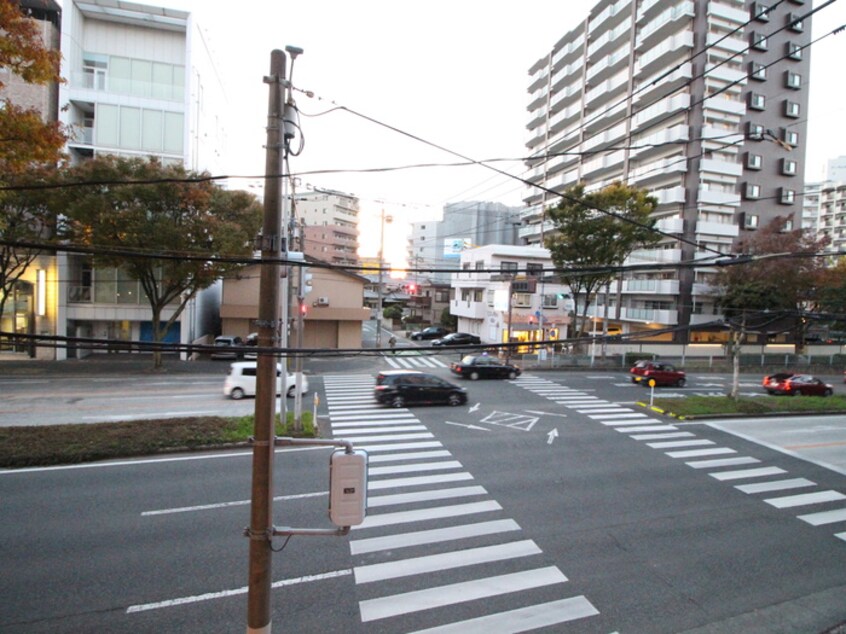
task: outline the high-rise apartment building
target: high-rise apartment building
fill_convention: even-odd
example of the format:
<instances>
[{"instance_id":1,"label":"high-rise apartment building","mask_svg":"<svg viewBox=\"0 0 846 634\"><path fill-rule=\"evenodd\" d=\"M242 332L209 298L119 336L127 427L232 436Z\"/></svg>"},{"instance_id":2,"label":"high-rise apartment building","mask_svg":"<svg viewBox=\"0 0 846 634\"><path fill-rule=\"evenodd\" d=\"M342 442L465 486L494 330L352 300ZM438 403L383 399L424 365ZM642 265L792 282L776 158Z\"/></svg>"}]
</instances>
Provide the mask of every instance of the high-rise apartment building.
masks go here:
<instances>
[{"instance_id":1,"label":"high-rise apartment building","mask_svg":"<svg viewBox=\"0 0 846 634\"><path fill-rule=\"evenodd\" d=\"M293 212L295 221L300 229L301 242L300 249L307 255L333 264L354 266L358 264L359 210L359 199L353 195L331 190L316 189L303 193L297 193L293 198Z\"/></svg>"},{"instance_id":2,"label":"high-rise apartment building","mask_svg":"<svg viewBox=\"0 0 846 634\"><path fill-rule=\"evenodd\" d=\"M678 325L676 340L687 340L687 327L714 319L708 283L714 272L704 264L718 252L728 253L734 241L777 216L793 216L796 224L801 220L810 48L810 1L752 2L737 0L600 0L579 26L565 35L530 68L528 141L530 180L538 186L527 188L522 237L526 243L539 243L552 228L543 211L557 202L557 193L582 180L590 191L618 180L648 189L660 202L655 214L662 237L658 246L632 254L628 263L668 265L700 260L703 266L627 273L609 288L610 318L623 332ZM593 306L590 312L601 319L606 308Z\"/></svg>"}]
</instances>

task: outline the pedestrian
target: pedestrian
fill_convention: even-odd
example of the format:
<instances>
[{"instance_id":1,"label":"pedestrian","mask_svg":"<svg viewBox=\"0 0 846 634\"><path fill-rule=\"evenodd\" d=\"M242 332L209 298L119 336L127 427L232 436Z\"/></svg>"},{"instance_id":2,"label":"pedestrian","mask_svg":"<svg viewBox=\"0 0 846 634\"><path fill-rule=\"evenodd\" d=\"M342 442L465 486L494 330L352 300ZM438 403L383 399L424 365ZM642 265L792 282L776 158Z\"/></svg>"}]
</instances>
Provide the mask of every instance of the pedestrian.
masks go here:
<instances>
[{"instance_id":1,"label":"pedestrian","mask_svg":"<svg viewBox=\"0 0 846 634\"><path fill-rule=\"evenodd\" d=\"M392 335L389 340L389 345L393 354L395 354L395 347L397 342L396 337Z\"/></svg>"}]
</instances>

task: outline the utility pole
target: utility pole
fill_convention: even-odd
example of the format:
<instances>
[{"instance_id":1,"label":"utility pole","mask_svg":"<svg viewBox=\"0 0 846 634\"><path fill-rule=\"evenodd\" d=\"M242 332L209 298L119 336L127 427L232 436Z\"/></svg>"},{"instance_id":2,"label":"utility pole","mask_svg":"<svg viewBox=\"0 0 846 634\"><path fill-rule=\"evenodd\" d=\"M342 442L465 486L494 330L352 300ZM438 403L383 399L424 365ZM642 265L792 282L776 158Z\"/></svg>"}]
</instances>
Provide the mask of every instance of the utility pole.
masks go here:
<instances>
[{"instance_id":1,"label":"utility pole","mask_svg":"<svg viewBox=\"0 0 846 634\"><path fill-rule=\"evenodd\" d=\"M383 301L383 277L384 255L384 227L386 220L389 224L392 220L391 216L385 216L384 208L382 208L380 218L380 235L378 280L377 297L376 347L381 350L382 344Z\"/></svg>"},{"instance_id":2,"label":"utility pole","mask_svg":"<svg viewBox=\"0 0 846 634\"><path fill-rule=\"evenodd\" d=\"M273 353L259 352L257 359L257 384L256 389L250 524L247 533L249 540L248 617L247 634L270 634L271 628L272 541L273 529L272 505L273 461L275 448L274 409L276 382L276 358ZM280 319L280 278L286 269L281 264L283 252L287 252L281 216L281 182L283 142L282 116L285 103L286 57L283 51L274 49L271 53L270 74L264 80L269 86L266 157L264 201L264 218L261 239L261 262L258 326L258 345L260 350L275 347L275 337Z\"/></svg>"}]
</instances>

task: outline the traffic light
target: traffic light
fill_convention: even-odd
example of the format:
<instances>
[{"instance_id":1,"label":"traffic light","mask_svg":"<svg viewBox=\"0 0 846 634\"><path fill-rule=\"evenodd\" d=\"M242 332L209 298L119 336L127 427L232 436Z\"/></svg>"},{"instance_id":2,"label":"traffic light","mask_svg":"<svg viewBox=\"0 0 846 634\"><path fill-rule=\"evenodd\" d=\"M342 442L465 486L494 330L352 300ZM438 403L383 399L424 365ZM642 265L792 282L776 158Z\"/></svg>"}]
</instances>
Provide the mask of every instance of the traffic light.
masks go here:
<instances>
[{"instance_id":1,"label":"traffic light","mask_svg":"<svg viewBox=\"0 0 846 634\"><path fill-rule=\"evenodd\" d=\"M307 314L307 306L304 302L302 305L301 303L300 310L301 314L304 318Z\"/></svg>"},{"instance_id":2,"label":"traffic light","mask_svg":"<svg viewBox=\"0 0 846 634\"><path fill-rule=\"evenodd\" d=\"M299 296L304 297L313 290L312 283L313 276L311 272L309 267L301 267L300 290Z\"/></svg>"},{"instance_id":3,"label":"traffic light","mask_svg":"<svg viewBox=\"0 0 846 634\"><path fill-rule=\"evenodd\" d=\"M408 285L408 294L411 295L416 295L417 289L417 288L416 284L412 283Z\"/></svg>"}]
</instances>

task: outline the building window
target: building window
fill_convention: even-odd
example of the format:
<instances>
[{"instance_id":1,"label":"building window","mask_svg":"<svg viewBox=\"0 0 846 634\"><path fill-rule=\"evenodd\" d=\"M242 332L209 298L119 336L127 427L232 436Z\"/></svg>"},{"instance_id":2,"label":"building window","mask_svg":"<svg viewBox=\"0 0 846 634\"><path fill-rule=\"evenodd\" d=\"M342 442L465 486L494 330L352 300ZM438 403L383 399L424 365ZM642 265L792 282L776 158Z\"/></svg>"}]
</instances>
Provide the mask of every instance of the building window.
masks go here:
<instances>
[{"instance_id":1,"label":"building window","mask_svg":"<svg viewBox=\"0 0 846 634\"><path fill-rule=\"evenodd\" d=\"M781 162L781 172L783 175L787 175L791 176L796 175L798 166L798 164L796 160L785 158L783 158Z\"/></svg>"},{"instance_id":2,"label":"building window","mask_svg":"<svg viewBox=\"0 0 846 634\"><path fill-rule=\"evenodd\" d=\"M758 226L759 220L759 216L755 214L742 213L742 222L743 228L750 230L755 230Z\"/></svg>"},{"instance_id":3,"label":"building window","mask_svg":"<svg viewBox=\"0 0 846 634\"><path fill-rule=\"evenodd\" d=\"M801 87L802 78L800 74L790 71L786 71L784 75L785 82L785 86L798 91Z\"/></svg>"},{"instance_id":4,"label":"building window","mask_svg":"<svg viewBox=\"0 0 846 634\"><path fill-rule=\"evenodd\" d=\"M768 43L766 35L760 32L752 32L750 36L750 47L756 50L764 51L768 50Z\"/></svg>"},{"instance_id":5,"label":"building window","mask_svg":"<svg viewBox=\"0 0 846 634\"><path fill-rule=\"evenodd\" d=\"M766 67L762 64L755 62L750 62L748 68L748 72L749 78L760 81L766 81Z\"/></svg>"},{"instance_id":6,"label":"building window","mask_svg":"<svg viewBox=\"0 0 846 634\"><path fill-rule=\"evenodd\" d=\"M784 100L784 116L792 118L798 118L800 114L800 104L789 100Z\"/></svg>"},{"instance_id":7,"label":"building window","mask_svg":"<svg viewBox=\"0 0 846 634\"><path fill-rule=\"evenodd\" d=\"M795 201L795 190L790 189L786 188L779 188L779 203L785 205L792 205Z\"/></svg>"},{"instance_id":8,"label":"building window","mask_svg":"<svg viewBox=\"0 0 846 634\"><path fill-rule=\"evenodd\" d=\"M489 289L486 293L486 303L488 307L494 307L495 303L495 291Z\"/></svg>"},{"instance_id":9,"label":"building window","mask_svg":"<svg viewBox=\"0 0 846 634\"><path fill-rule=\"evenodd\" d=\"M480 271L485 269L485 261L483 260L477 260L475 263L475 270Z\"/></svg>"},{"instance_id":10,"label":"building window","mask_svg":"<svg viewBox=\"0 0 846 634\"><path fill-rule=\"evenodd\" d=\"M500 263L500 271L504 273L512 273L518 271L518 262L510 262L504 261Z\"/></svg>"},{"instance_id":11,"label":"building window","mask_svg":"<svg viewBox=\"0 0 846 634\"><path fill-rule=\"evenodd\" d=\"M800 16L796 14L792 13L788 13L786 17L786 22L789 30L796 32L804 32L804 23Z\"/></svg>"},{"instance_id":12,"label":"building window","mask_svg":"<svg viewBox=\"0 0 846 634\"><path fill-rule=\"evenodd\" d=\"M755 184L746 182L748 183L744 183L744 198L750 200L759 199L761 194L761 189L760 185Z\"/></svg>"},{"instance_id":13,"label":"building window","mask_svg":"<svg viewBox=\"0 0 846 634\"><path fill-rule=\"evenodd\" d=\"M513 306L518 307L524 308L531 307L532 294L528 293L513 293Z\"/></svg>"},{"instance_id":14,"label":"building window","mask_svg":"<svg viewBox=\"0 0 846 634\"><path fill-rule=\"evenodd\" d=\"M751 122L747 122L747 138L753 140L763 140L765 130L763 125Z\"/></svg>"},{"instance_id":15,"label":"building window","mask_svg":"<svg viewBox=\"0 0 846 634\"><path fill-rule=\"evenodd\" d=\"M746 153L745 168L752 170L758 170L762 169L763 159L762 155L749 152Z\"/></svg>"},{"instance_id":16,"label":"building window","mask_svg":"<svg viewBox=\"0 0 846 634\"><path fill-rule=\"evenodd\" d=\"M799 141L799 136L798 132L786 129L783 129L782 140L789 145L797 148Z\"/></svg>"},{"instance_id":17,"label":"building window","mask_svg":"<svg viewBox=\"0 0 846 634\"><path fill-rule=\"evenodd\" d=\"M789 59L798 60L802 60L802 46L798 44L789 41L786 45L786 54Z\"/></svg>"},{"instance_id":18,"label":"building window","mask_svg":"<svg viewBox=\"0 0 846 634\"><path fill-rule=\"evenodd\" d=\"M557 294L547 294L543 296L543 308L555 309L558 305L558 298Z\"/></svg>"},{"instance_id":19,"label":"building window","mask_svg":"<svg viewBox=\"0 0 846 634\"><path fill-rule=\"evenodd\" d=\"M756 93L748 93L748 108L755 110L765 110L766 100L764 95Z\"/></svg>"},{"instance_id":20,"label":"building window","mask_svg":"<svg viewBox=\"0 0 846 634\"><path fill-rule=\"evenodd\" d=\"M770 13L770 7L763 3L759 2L753 2L751 6L751 18L760 22L768 22L770 19L769 11Z\"/></svg>"},{"instance_id":21,"label":"building window","mask_svg":"<svg viewBox=\"0 0 846 634\"><path fill-rule=\"evenodd\" d=\"M482 303L484 294L484 289L475 289L473 295L473 301L478 303Z\"/></svg>"},{"instance_id":22,"label":"building window","mask_svg":"<svg viewBox=\"0 0 846 634\"><path fill-rule=\"evenodd\" d=\"M536 263L527 263L526 268L528 278L529 277L537 278L543 276L543 265Z\"/></svg>"}]
</instances>

